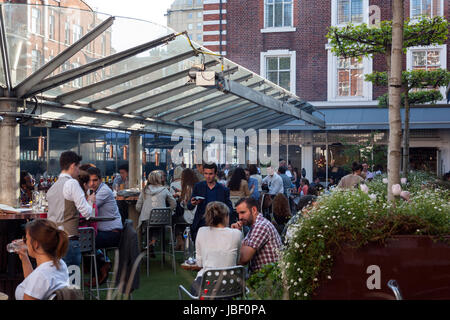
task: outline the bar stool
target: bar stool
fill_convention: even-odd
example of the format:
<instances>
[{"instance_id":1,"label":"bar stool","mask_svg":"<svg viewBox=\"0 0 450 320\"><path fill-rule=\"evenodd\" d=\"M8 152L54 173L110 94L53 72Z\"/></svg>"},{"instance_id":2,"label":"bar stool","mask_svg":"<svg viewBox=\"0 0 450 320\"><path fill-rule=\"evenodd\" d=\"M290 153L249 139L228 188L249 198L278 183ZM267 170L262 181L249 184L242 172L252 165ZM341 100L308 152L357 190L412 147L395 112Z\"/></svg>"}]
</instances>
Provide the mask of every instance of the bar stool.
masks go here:
<instances>
[{"instance_id":1,"label":"bar stool","mask_svg":"<svg viewBox=\"0 0 450 320\"><path fill-rule=\"evenodd\" d=\"M92 296L92 290L93 292L91 280L93 277L93 273L92 268L94 268L95 277L96 285L97 299L100 300L100 296L99 289L97 269L96 258L95 235L95 231L93 227L81 227L77 229L79 230L79 234L80 250L82 254L82 266L81 270L82 278L81 284L84 290L84 257L90 257L90 270L89 289L89 293L90 299Z\"/></svg>"},{"instance_id":2,"label":"bar stool","mask_svg":"<svg viewBox=\"0 0 450 320\"><path fill-rule=\"evenodd\" d=\"M164 244L165 228L168 228L170 231L170 238L169 236L172 252L172 262L174 273L176 275L176 265L174 247L174 240L172 225L172 210L169 208L155 208L151 210L149 219L147 220L146 231L146 244L147 266L147 276L149 276L149 261L150 255L149 253L150 229L161 229L161 265L163 268L164 260L164 254L166 253L170 254L169 252L165 252L164 248Z\"/></svg>"}]
</instances>

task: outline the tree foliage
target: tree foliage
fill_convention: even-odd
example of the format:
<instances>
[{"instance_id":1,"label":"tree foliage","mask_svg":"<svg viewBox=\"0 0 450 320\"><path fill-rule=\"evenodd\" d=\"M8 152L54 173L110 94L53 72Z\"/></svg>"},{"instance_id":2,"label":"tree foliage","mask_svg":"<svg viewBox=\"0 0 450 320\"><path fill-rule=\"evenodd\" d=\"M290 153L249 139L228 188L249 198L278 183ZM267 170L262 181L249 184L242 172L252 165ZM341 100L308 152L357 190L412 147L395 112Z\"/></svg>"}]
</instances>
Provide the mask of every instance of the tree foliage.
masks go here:
<instances>
[{"instance_id":1,"label":"tree foliage","mask_svg":"<svg viewBox=\"0 0 450 320\"><path fill-rule=\"evenodd\" d=\"M392 44L392 21L381 21L377 27L371 27L364 23L357 25L349 24L344 27L330 27L327 36L330 42L332 52L341 57L354 57L367 56L378 53L383 54L389 52ZM409 20L405 21L403 42L404 52L408 47L435 45L444 44L447 38L448 23L443 17L438 16L431 18L424 17L419 20Z\"/></svg>"}]
</instances>

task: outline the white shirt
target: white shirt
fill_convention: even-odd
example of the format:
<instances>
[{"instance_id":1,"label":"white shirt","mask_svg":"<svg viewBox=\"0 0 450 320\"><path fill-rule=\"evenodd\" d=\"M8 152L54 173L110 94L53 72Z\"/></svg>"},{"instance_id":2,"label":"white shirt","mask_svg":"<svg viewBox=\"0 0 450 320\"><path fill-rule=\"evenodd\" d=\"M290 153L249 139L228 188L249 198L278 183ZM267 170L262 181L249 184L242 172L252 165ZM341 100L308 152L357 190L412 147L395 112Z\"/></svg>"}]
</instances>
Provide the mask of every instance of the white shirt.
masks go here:
<instances>
[{"instance_id":1,"label":"white shirt","mask_svg":"<svg viewBox=\"0 0 450 320\"><path fill-rule=\"evenodd\" d=\"M201 227L198 232L195 243L196 251L196 264L203 268L198 272L197 277L201 276L206 268L221 268L235 266L238 262L243 234L239 229L208 227Z\"/></svg>"},{"instance_id":2,"label":"white shirt","mask_svg":"<svg viewBox=\"0 0 450 320\"><path fill-rule=\"evenodd\" d=\"M69 276L67 267L64 261L60 259L60 265L59 270L54 266L53 261L44 262L25 278L23 282L18 285L15 292L15 296L16 300L24 300L24 294L40 300L46 300L56 290L69 286Z\"/></svg>"},{"instance_id":3,"label":"white shirt","mask_svg":"<svg viewBox=\"0 0 450 320\"><path fill-rule=\"evenodd\" d=\"M262 182L263 180L261 175L259 174L254 174L249 177L252 178L253 178L257 180L258 182L258 191L262 192Z\"/></svg>"},{"instance_id":4,"label":"white shirt","mask_svg":"<svg viewBox=\"0 0 450 320\"><path fill-rule=\"evenodd\" d=\"M290 178L292 178L293 177L291 171L290 170L286 170L285 174Z\"/></svg>"},{"instance_id":5,"label":"white shirt","mask_svg":"<svg viewBox=\"0 0 450 320\"><path fill-rule=\"evenodd\" d=\"M279 193L284 193L284 187L282 178L277 174L275 173L274 172L273 176L268 175L263 179L263 183L267 183L269 187L269 191L268 193L272 195L275 195Z\"/></svg>"},{"instance_id":6,"label":"white shirt","mask_svg":"<svg viewBox=\"0 0 450 320\"><path fill-rule=\"evenodd\" d=\"M87 200L84 192L81 187L79 183L76 179L72 178L66 182L63 187L63 195L65 199L74 202L77 209L83 217L90 217L92 214L92 204L89 204Z\"/></svg>"}]
</instances>

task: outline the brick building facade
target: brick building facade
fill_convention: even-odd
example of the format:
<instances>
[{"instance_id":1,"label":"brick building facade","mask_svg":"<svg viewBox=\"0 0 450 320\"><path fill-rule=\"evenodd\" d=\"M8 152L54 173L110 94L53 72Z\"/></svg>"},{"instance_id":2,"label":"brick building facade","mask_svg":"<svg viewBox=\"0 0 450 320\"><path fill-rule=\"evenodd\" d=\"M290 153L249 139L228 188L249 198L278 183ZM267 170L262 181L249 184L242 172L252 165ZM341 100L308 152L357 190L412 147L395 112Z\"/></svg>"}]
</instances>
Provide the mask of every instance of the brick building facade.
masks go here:
<instances>
[{"instance_id":1,"label":"brick building facade","mask_svg":"<svg viewBox=\"0 0 450 320\"><path fill-rule=\"evenodd\" d=\"M382 20L391 20L390 0L320 0L314 1L292 0L204 0L205 18L207 10L219 10L220 2L226 14L210 16L215 25L207 27L217 30L220 23L226 27L226 33L222 34L222 44L227 58L257 73L291 91L301 98L308 101L325 114L329 143L339 144L338 138L333 140L333 136L347 134L352 141L356 141L354 137L376 131L385 133L379 143L386 145L388 125L387 110L378 108L376 98L388 91L385 87L373 87L371 83L363 82L363 75L375 71L384 71L386 66L384 56L378 55L360 62L351 60L340 59L332 54L326 36L329 26L343 26L349 23L368 23L378 17ZM412 133L411 147L412 161L422 162L416 154L426 152L432 158L427 168L440 174L450 170L450 114L447 103L443 100L432 106L416 106L412 111L411 125ZM291 136L291 142L281 141L286 145L301 149L301 157L296 158L295 166L307 168L309 178L318 174L316 162L322 159L325 141L319 137L322 132L316 128L305 125L301 120L280 126L280 130L288 130L285 137ZM450 48L449 41L443 46L424 48L414 48L408 51L404 59L404 69L425 68L447 68L447 58ZM405 19L423 14L429 16L442 15L448 18L450 0L407 0L405 4ZM218 53L220 42L217 34L214 45L204 44L208 48ZM338 134L332 130L345 130ZM286 157L290 157L290 151L286 150ZM445 87L441 91L445 97ZM330 159L337 158L329 154Z\"/></svg>"}]
</instances>

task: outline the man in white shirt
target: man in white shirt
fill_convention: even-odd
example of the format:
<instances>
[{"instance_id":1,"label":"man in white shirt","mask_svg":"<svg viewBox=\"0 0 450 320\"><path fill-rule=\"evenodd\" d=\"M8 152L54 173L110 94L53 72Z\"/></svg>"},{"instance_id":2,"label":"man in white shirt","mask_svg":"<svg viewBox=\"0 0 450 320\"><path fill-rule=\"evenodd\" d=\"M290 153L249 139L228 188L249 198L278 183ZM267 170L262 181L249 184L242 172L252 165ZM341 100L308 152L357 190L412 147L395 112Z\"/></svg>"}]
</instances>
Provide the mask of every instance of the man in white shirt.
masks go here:
<instances>
[{"instance_id":1,"label":"man in white shirt","mask_svg":"<svg viewBox=\"0 0 450 320\"><path fill-rule=\"evenodd\" d=\"M282 178L276 173L275 173L273 168L268 166L267 171L268 175L262 180L263 185L267 184L269 189L268 194L274 196L279 193L284 193L284 187Z\"/></svg>"},{"instance_id":2,"label":"man in white shirt","mask_svg":"<svg viewBox=\"0 0 450 320\"><path fill-rule=\"evenodd\" d=\"M64 151L60 157L60 162L61 172L56 183L47 191L48 209L47 218L57 224L59 228L67 232L69 237L69 246L67 254L63 259L67 265L81 265L81 257L78 227L80 214L84 217L88 218L94 215L92 205L95 201L95 194L89 196L89 203L86 197L85 192L81 187L77 179L79 174L79 168L82 157L71 151Z\"/></svg>"}]
</instances>

